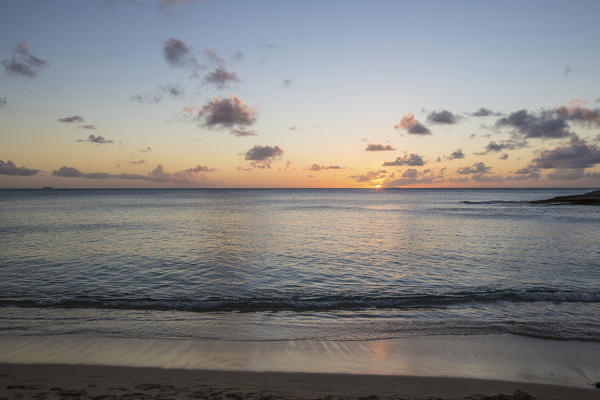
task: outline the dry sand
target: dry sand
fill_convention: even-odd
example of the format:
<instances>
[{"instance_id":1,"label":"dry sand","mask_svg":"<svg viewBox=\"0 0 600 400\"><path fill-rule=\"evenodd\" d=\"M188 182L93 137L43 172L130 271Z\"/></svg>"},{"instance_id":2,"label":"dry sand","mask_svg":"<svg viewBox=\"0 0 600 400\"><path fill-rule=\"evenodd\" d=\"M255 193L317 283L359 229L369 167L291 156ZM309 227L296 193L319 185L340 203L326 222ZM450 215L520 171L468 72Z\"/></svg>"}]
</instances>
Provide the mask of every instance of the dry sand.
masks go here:
<instances>
[{"instance_id":1,"label":"dry sand","mask_svg":"<svg viewBox=\"0 0 600 400\"><path fill-rule=\"evenodd\" d=\"M530 383L461 378L333 374L193 370L76 365L28 364L0 364L0 398L17 399L33 398L39 400L65 399L124 400L147 399L193 399L226 400L255 399L259 400L278 399L359 399L363 400L406 399L544 399L600 399L600 390Z\"/></svg>"}]
</instances>

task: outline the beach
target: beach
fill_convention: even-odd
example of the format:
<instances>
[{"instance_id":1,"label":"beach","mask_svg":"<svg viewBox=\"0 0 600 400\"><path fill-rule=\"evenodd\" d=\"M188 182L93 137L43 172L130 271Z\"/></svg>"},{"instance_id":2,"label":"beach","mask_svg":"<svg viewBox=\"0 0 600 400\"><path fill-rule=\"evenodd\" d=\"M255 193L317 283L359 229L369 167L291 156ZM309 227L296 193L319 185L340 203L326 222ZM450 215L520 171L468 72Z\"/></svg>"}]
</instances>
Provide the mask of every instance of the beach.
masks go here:
<instances>
[{"instance_id":1,"label":"beach","mask_svg":"<svg viewBox=\"0 0 600 400\"><path fill-rule=\"evenodd\" d=\"M336 374L195 370L44 364L0 364L0 396L11 399L32 398L39 400L60 398L67 399L79 398L100 400L123 399L180 399L189 398L219 400L259 399L263 400L274 399L429 399L433 398L450 399L496 400L520 399L598 399L598 390L563 386L492 380L458 378Z\"/></svg>"}]
</instances>

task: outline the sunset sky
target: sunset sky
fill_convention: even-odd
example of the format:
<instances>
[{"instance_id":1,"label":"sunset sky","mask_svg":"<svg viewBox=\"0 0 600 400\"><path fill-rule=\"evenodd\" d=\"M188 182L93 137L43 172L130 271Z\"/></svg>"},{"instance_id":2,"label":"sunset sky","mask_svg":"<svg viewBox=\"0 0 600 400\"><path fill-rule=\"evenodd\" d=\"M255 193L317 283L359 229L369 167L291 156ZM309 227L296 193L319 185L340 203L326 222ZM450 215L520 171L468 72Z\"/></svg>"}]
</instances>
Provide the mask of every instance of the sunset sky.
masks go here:
<instances>
[{"instance_id":1,"label":"sunset sky","mask_svg":"<svg viewBox=\"0 0 600 400\"><path fill-rule=\"evenodd\" d=\"M71 187L454 187L600 187L600 1L588 1L241 1L177 0L51 1L6 0L0 3L0 188Z\"/></svg>"}]
</instances>

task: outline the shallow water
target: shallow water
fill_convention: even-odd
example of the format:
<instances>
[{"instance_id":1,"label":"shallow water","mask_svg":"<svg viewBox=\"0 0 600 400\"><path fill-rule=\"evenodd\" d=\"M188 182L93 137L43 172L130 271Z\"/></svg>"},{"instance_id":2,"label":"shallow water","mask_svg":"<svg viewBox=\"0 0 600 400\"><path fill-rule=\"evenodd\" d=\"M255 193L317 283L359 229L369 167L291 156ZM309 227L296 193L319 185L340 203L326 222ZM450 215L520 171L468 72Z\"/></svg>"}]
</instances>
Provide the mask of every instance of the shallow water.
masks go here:
<instances>
[{"instance_id":1,"label":"shallow water","mask_svg":"<svg viewBox=\"0 0 600 400\"><path fill-rule=\"evenodd\" d=\"M599 341L600 329L600 207L560 205L530 205L526 201L586 191L561 189L405 190L298 190L2 190L0 199L0 335L21 336L59 334L146 338L206 338L226 340L296 340L303 339L358 340L414 336L500 334L505 333L546 338Z\"/></svg>"}]
</instances>

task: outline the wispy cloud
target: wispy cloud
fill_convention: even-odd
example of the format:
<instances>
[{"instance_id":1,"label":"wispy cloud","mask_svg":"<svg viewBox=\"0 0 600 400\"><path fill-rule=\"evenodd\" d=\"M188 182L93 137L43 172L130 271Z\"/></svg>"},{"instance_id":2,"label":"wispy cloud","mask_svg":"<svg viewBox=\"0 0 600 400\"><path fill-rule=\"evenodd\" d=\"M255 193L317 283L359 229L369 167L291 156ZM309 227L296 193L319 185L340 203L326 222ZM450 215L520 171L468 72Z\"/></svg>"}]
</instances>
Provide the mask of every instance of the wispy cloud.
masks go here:
<instances>
[{"instance_id":1,"label":"wispy cloud","mask_svg":"<svg viewBox=\"0 0 600 400\"><path fill-rule=\"evenodd\" d=\"M76 141L81 142L86 142L98 144L110 144L115 142L113 140L109 140L100 135L96 136L92 134L91 133L86 140L81 139Z\"/></svg>"},{"instance_id":2,"label":"wispy cloud","mask_svg":"<svg viewBox=\"0 0 600 400\"><path fill-rule=\"evenodd\" d=\"M338 165L328 165L330 166L321 165L314 163L313 163L309 170L313 171L330 170L337 170L342 169L342 167Z\"/></svg>"},{"instance_id":3,"label":"wispy cloud","mask_svg":"<svg viewBox=\"0 0 600 400\"><path fill-rule=\"evenodd\" d=\"M209 182L206 173L219 171L216 169L198 165L196 167L172 173L166 172L161 163L157 167L146 175L125 173L119 174L114 174L103 172L85 173L73 167L64 166L52 172L53 176L69 178L104 179L111 179L134 180L183 184L201 184Z\"/></svg>"},{"instance_id":4,"label":"wispy cloud","mask_svg":"<svg viewBox=\"0 0 600 400\"><path fill-rule=\"evenodd\" d=\"M205 78L206 83L215 85L217 88L222 89L226 87L230 83L236 83L240 81L236 73L227 71L224 66L219 66L213 71L207 74Z\"/></svg>"},{"instance_id":5,"label":"wispy cloud","mask_svg":"<svg viewBox=\"0 0 600 400\"><path fill-rule=\"evenodd\" d=\"M290 78L286 78L288 79L284 79L281 84L282 88L288 88L292 86L293 82L294 81Z\"/></svg>"},{"instance_id":6,"label":"wispy cloud","mask_svg":"<svg viewBox=\"0 0 600 400\"><path fill-rule=\"evenodd\" d=\"M151 150L153 149L149 146L147 146L147 147L136 150L139 152L145 153L153 151Z\"/></svg>"},{"instance_id":7,"label":"wispy cloud","mask_svg":"<svg viewBox=\"0 0 600 400\"><path fill-rule=\"evenodd\" d=\"M2 61L5 71L9 75L18 75L29 78L32 78L36 76L40 70L48 64L46 61L30 53L28 46L26 42L22 42L11 48L13 52L12 58Z\"/></svg>"},{"instance_id":8,"label":"wispy cloud","mask_svg":"<svg viewBox=\"0 0 600 400\"><path fill-rule=\"evenodd\" d=\"M387 175L387 171L383 169L381 170L373 171L369 171L363 175L354 175L349 177L353 179L357 182L360 183L370 182L371 181L384 179Z\"/></svg>"},{"instance_id":9,"label":"wispy cloud","mask_svg":"<svg viewBox=\"0 0 600 400\"><path fill-rule=\"evenodd\" d=\"M60 118L59 117L58 122L67 123L80 123L85 121L85 119L83 117L76 115L73 116Z\"/></svg>"},{"instance_id":10,"label":"wispy cloud","mask_svg":"<svg viewBox=\"0 0 600 400\"><path fill-rule=\"evenodd\" d=\"M89 130L97 130L96 126L94 125L79 125L78 128Z\"/></svg>"},{"instance_id":11,"label":"wispy cloud","mask_svg":"<svg viewBox=\"0 0 600 400\"><path fill-rule=\"evenodd\" d=\"M471 116L478 117L498 116L502 116L503 114L499 112L495 112L486 108L482 107L480 109L472 113L470 113Z\"/></svg>"},{"instance_id":12,"label":"wispy cloud","mask_svg":"<svg viewBox=\"0 0 600 400\"><path fill-rule=\"evenodd\" d=\"M389 145L369 143L367 147L366 146L365 151L391 151L396 150L390 145Z\"/></svg>"}]
</instances>

